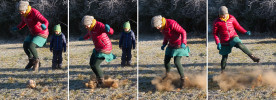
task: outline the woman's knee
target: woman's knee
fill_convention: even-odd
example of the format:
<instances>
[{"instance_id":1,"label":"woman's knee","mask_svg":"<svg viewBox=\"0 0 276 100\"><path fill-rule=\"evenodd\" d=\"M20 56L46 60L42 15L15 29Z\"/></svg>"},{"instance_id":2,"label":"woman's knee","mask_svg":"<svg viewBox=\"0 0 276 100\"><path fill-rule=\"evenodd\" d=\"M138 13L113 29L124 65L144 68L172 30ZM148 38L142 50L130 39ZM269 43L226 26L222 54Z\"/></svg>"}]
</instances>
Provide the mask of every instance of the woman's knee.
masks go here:
<instances>
[{"instance_id":1,"label":"woman's knee","mask_svg":"<svg viewBox=\"0 0 276 100\"><path fill-rule=\"evenodd\" d=\"M165 56L164 61L164 63L169 63L171 59L171 57L167 56Z\"/></svg>"},{"instance_id":2,"label":"woman's knee","mask_svg":"<svg viewBox=\"0 0 276 100\"><path fill-rule=\"evenodd\" d=\"M90 60L89 65L92 67L94 67L94 65L93 61Z\"/></svg>"},{"instance_id":3,"label":"woman's knee","mask_svg":"<svg viewBox=\"0 0 276 100\"><path fill-rule=\"evenodd\" d=\"M24 42L23 44L23 48L30 48L30 43L28 42Z\"/></svg>"},{"instance_id":4,"label":"woman's knee","mask_svg":"<svg viewBox=\"0 0 276 100\"><path fill-rule=\"evenodd\" d=\"M36 48L37 45L34 43L30 43L29 47L32 48Z\"/></svg>"},{"instance_id":5,"label":"woman's knee","mask_svg":"<svg viewBox=\"0 0 276 100\"><path fill-rule=\"evenodd\" d=\"M174 58L174 63L176 64L180 63L181 57L182 56L177 56L175 57Z\"/></svg>"}]
</instances>

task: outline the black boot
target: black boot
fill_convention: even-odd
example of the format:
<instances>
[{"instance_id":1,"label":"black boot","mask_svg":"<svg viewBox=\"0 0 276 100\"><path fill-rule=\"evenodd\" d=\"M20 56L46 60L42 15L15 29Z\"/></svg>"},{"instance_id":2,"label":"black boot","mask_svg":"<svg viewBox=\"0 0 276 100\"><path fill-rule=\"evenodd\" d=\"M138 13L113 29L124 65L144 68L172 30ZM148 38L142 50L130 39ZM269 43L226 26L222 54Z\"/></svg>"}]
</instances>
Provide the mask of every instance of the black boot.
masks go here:
<instances>
[{"instance_id":1,"label":"black boot","mask_svg":"<svg viewBox=\"0 0 276 100\"><path fill-rule=\"evenodd\" d=\"M127 66L131 66L131 61L127 61Z\"/></svg>"},{"instance_id":2,"label":"black boot","mask_svg":"<svg viewBox=\"0 0 276 100\"><path fill-rule=\"evenodd\" d=\"M25 69L29 69L32 68L34 59L32 58L28 58L29 60L28 64L25 66Z\"/></svg>"},{"instance_id":3,"label":"black boot","mask_svg":"<svg viewBox=\"0 0 276 100\"><path fill-rule=\"evenodd\" d=\"M121 62L121 67L125 67L126 65L124 61Z\"/></svg>"},{"instance_id":4,"label":"black boot","mask_svg":"<svg viewBox=\"0 0 276 100\"><path fill-rule=\"evenodd\" d=\"M57 67L57 69L64 69L60 66L62 66L62 64L58 64Z\"/></svg>"},{"instance_id":5,"label":"black boot","mask_svg":"<svg viewBox=\"0 0 276 100\"><path fill-rule=\"evenodd\" d=\"M179 79L182 81L180 83L180 88L182 88L183 89L185 85L185 77Z\"/></svg>"},{"instance_id":6,"label":"black boot","mask_svg":"<svg viewBox=\"0 0 276 100\"><path fill-rule=\"evenodd\" d=\"M52 70L56 70L57 68L57 64L53 63L52 64Z\"/></svg>"},{"instance_id":7,"label":"black boot","mask_svg":"<svg viewBox=\"0 0 276 100\"><path fill-rule=\"evenodd\" d=\"M253 55L248 55L253 61L259 63L260 59L261 58L256 57Z\"/></svg>"},{"instance_id":8,"label":"black boot","mask_svg":"<svg viewBox=\"0 0 276 100\"><path fill-rule=\"evenodd\" d=\"M169 73L167 71L165 75L162 79L163 80L165 80L169 75Z\"/></svg>"},{"instance_id":9,"label":"black boot","mask_svg":"<svg viewBox=\"0 0 276 100\"><path fill-rule=\"evenodd\" d=\"M37 59L34 59L33 66L33 71L38 71L40 66L40 62L38 57Z\"/></svg>"},{"instance_id":10,"label":"black boot","mask_svg":"<svg viewBox=\"0 0 276 100\"><path fill-rule=\"evenodd\" d=\"M103 86L103 82L104 78L97 78L97 87L102 87Z\"/></svg>"}]
</instances>

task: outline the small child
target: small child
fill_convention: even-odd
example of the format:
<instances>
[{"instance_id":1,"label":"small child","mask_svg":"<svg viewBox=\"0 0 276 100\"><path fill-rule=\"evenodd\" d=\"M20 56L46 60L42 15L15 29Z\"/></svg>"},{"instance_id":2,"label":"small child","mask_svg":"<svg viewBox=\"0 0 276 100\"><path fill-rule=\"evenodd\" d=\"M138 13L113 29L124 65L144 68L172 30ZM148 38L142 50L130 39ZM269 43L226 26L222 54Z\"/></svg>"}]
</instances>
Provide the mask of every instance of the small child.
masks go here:
<instances>
[{"instance_id":1,"label":"small child","mask_svg":"<svg viewBox=\"0 0 276 100\"><path fill-rule=\"evenodd\" d=\"M129 21L128 21L124 23L123 27L124 31L121 33L120 42L119 40L119 45L120 49L122 49L121 65L122 66L126 66L124 65L130 66L131 64L131 59L132 55L131 54L131 50L132 48L135 49L135 35L133 31L131 29Z\"/></svg>"},{"instance_id":2,"label":"small child","mask_svg":"<svg viewBox=\"0 0 276 100\"><path fill-rule=\"evenodd\" d=\"M61 27L59 23L58 26L57 24L54 28L55 35L53 35L50 43L50 51L53 52L52 67L53 70L58 69L62 69L62 51L66 52L66 39L64 35L61 31Z\"/></svg>"}]
</instances>

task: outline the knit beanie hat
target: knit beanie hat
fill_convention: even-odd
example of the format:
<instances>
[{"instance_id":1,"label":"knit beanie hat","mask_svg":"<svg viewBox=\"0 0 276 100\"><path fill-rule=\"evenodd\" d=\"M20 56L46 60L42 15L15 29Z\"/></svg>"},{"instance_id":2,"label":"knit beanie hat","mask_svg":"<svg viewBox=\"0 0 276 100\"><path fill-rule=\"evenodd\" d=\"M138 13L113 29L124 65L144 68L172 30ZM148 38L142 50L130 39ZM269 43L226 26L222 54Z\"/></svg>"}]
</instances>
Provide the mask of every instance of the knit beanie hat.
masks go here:
<instances>
[{"instance_id":1,"label":"knit beanie hat","mask_svg":"<svg viewBox=\"0 0 276 100\"><path fill-rule=\"evenodd\" d=\"M28 9L29 3L28 1L19 1L18 6L18 10L21 11L26 11Z\"/></svg>"},{"instance_id":2,"label":"knit beanie hat","mask_svg":"<svg viewBox=\"0 0 276 100\"><path fill-rule=\"evenodd\" d=\"M61 28L60 24L54 26L54 31L61 32Z\"/></svg>"},{"instance_id":3,"label":"knit beanie hat","mask_svg":"<svg viewBox=\"0 0 276 100\"><path fill-rule=\"evenodd\" d=\"M85 25L91 25L94 18L93 16L85 15L82 20L82 24Z\"/></svg>"},{"instance_id":4,"label":"knit beanie hat","mask_svg":"<svg viewBox=\"0 0 276 100\"><path fill-rule=\"evenodd\" d=\"M219 15L229 14L228 13L228 8L225 6L221 6L219 9Z\"/></svg>"},{"instance_id":5,"label":"knit beanie hat","mask_svg":"<svg viewBox=\"0 0 276 100\"><path fill-rule=\"evenodd\" d=\"M156 15L158 16L155 16L152 18L151 23L152 27L156 27L161 25L162 23L162 16L160 15Z\"/></svg>"},{"instance_id":6,"label":"knit beanie hat","mask_svg":"<svg viewBox=\"0 0 276 100\"><path fill-rule=\"evenodd\" d=\"M128 21L124 23L123 26L124 29L131 29L130 22Z\"/></svg>"}]
</instances>

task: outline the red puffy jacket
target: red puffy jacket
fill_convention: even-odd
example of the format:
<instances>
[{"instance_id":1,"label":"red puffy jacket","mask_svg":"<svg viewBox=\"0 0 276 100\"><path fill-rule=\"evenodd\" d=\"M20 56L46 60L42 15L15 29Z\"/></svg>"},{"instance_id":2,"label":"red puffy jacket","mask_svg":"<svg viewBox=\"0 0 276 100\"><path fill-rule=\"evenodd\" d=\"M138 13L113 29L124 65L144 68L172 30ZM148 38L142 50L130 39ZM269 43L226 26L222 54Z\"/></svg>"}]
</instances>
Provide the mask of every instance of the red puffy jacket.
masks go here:
<instances>
[{"instance_id":1,"label":"red puffy jacket","mask_svg":"<svg viewBox=\"0 0 276 100\"><path fill-rule=\"evenodd\" d=\"M48 27L49 23L47 19L37 10L33 8L31 8L31 10L29 14L25 19L24 16L21 16L22 21L21 22L17 27L18 29L22 29L25 25L27 25L30 31L31 35L35 36L39 35L38 36L44 37L42 38L47 38L49 34ZM46 28L45 30L42 30L41 25L44 24L45 24Z\"/></svg>"},{"instance_id":2,"label":"red puffy jacket","mask_svg":"<svg viewBox=\"0 0 276 100\"><path fill-rule=\"evenodd\" d=\"M183 42L186 46L187 44L186 35L186 31L175 21L171 19L166 19L166 23L164 29L163 28L162 32L164 36L163 45L167 45L168 41L169 43L169 47L180 47Z\"/></svg>"},{"instance_id":3,"label":"red puffy jacket","mask_svg":"<svg viewBox=\"0 0 276 100\"><path fill-rule=\"evenodd\" d=\"M91 30L93 31L88 31L88 32L84 37L85 41L86 40L90 38L92 38L92 40L95 46L95 50L98 52L101 52L107 54L111 53L112 48L112 44L108 36L106 35L108 34L112 35L114 31L113 30L111 27L109 32L106 32L105 27L106 26L102 23L97 21L93 29Z\"/></svg>"},{"instance_id":4,"label":"red puffy jacket","mask_svg":"<svg viewBox=\"0 0 276 100\"><path fill-rule=\"evenodd\" d=\"M238 36L235 30L236 29L240 32L244 34L247 32L244 28L240 26L240 25L234 16L230 15L229 14L229 19L225 22L220 20L220 18L218 18L214 21L213 26L213 34L217 45L219 43L224 44L228 44L234 37Z\"/></svg>"}]
</instances>

